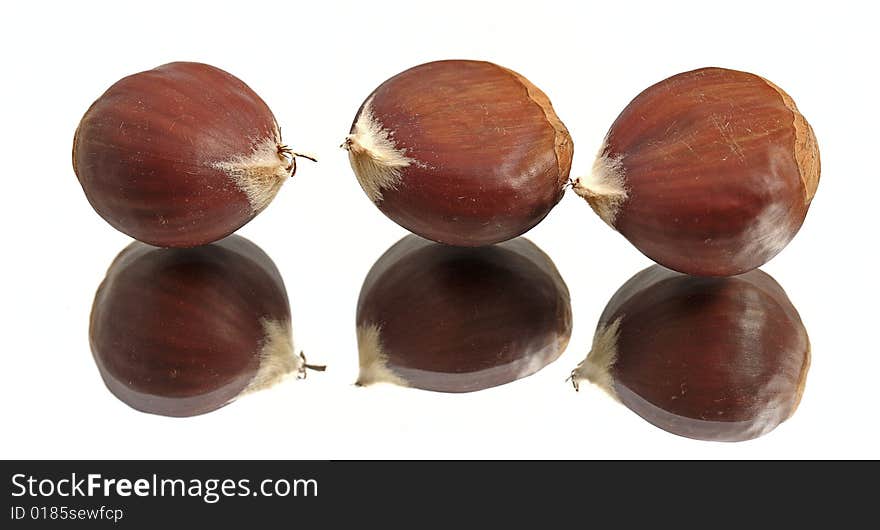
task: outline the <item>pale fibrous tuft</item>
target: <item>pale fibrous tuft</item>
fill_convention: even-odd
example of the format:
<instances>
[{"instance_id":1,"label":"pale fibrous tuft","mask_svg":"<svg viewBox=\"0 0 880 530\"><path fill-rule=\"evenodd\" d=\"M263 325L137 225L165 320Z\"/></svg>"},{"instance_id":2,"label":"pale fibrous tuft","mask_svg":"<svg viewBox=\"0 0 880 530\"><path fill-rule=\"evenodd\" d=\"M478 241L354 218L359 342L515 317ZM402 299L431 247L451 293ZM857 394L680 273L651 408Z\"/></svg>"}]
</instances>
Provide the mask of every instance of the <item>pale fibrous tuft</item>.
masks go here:
<instances>
[{"instance_id":1,"label":"pale fibrous tuft","mask_svg":"<svg viewBox=\"0 0 880 530\"><path fill-rule=\"evenodd\" d=\"M580 177L574 180L572 187L575 192L587 201L595 212L610 226L614 229L614 223L623 204L628 197L622 155L612 155L606 139L599 151L593 165L591 174L586 177Z\"/></svg>"},{"instance_id":2,"label":"pale fibrous tuft","mask_svg":"<svg viewBox=\"0 0 880 530\"><path fill-rule=\"evenodd\" d=\"M213 168L224 172L246 196L254 213L258 213L265 209L277 194L282 185L290 177L292 168L291 162L285 155L285 148L280 142L280 133L273 137L267 138L256 143L251 153L236 156L229 159L211 164Z\"/></svg>"},{"instance_id":3,"label":"pale fibrous tuft","mask_svg":"<svg viewBox=\"0 0 880 530\"><path fill-rule=\"evenodd\" d=\"M290 321L280 321L264 318L261 322L264 333L264 337L259 355L259 366L256 374L242 394L258 391L272 386L289 376L301 373L304 368L304 359L294 353L294 347Z\"/></svg>"},{"instance_id":4,"label":"pale fibrous tuft","mask_svg":"<svg viewBox=\"0 0 880 530\"><path fill-rule=\"evenodd\" d=\"M591 350L585 359L570 373L576 389L581 381L587 381L599 387L617 400L617 396L613 386L613 378L611 370L617 358L617 345L622 317L618 317L609 325L602 324L595 333Z\"/></svg>"},{"instance_id":5,"label":"pale fibrous tuft","mask_svg":"<svg viewBox=\"0 0 880 530\"><path fill-rule=\"evenodd\" d=\"M387 355L384 353L381 338L381 327L374 324L364 324L357 327L357 337L360 369L358 378L356 382L357 386L367 386L377 383L389 383L401 386L409 386L407 382L388 367Z\"/></svg>"},{"instance_id":6,"label":"pale fibrous tuft","mask_svg":"<svg viewBox=\"0 0 880 530\"><path fill-rule=\"evenodd\" d=\"M392 135L374 115L371 98L364 105L355 123L351 134L347 136L342 146L348 151L350 164L360 184L372 202L379 203L383 198L383 190L398 188L401 182L401 170L413 164L419 165L415 160L407 156L405 150L398 148L393 139Z\"/></svg>"}]
</instances>

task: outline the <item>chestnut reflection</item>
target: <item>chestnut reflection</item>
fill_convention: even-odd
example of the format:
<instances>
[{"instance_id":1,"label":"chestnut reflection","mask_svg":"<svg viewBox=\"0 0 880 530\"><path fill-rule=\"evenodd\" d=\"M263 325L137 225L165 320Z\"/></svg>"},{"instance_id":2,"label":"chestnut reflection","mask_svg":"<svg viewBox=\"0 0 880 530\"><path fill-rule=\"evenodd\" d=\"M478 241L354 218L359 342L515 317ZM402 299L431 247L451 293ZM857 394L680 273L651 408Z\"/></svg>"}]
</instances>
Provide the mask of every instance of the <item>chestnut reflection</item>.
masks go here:
<instances>
[{"instance_id":1,"label":"chestnut reflection","mask_svg":"<svg viewBox=\"0 0 880 530\"><path fill-rule=\"evenodd\" d=\"M303 369L303 360L294 354L287 294L280 274L271 259L257 246L243 237L233 235L209 245L185 249L159 248L134 241L118 255L97 291L91 316L90 339L94 359L108 388L116 397L137 410L169 416L192 416L217 409L244 393L261 389L276 383L285 375Z\"/></svg>"},{"instance_id":2,"label":"chestnut reflection","mask_svg":"<svg viewBox=\"0 0 880 530\"><path fill-rule=\"evenodd\" d=\"M410 234L391 247L372 267L362 287L356 317L360 364L359 385L385 382L443 392L469 392L504 384L535 373L554 360L564 351L570 336L572 319L568 289L549 257L527 239L518 238L493 246L470 248L446 246Z\"/></svg>"},{"instance_id":3,"label":"chestnut reflection","mask_svg":"<svg viewBox=\"0 0 880 530\"><path fill-rule=\"evenodd\" d=\"M650 423L677 435L704 440L737 441L752 439L767 433L791 416L796 409L803 391L810 360L810 347L807 333L796 310L779 284L763 271L756 270L737 276L721 278L695 277L682 274L655 265L637 274L622 286L609 302L600 318L590 354L572 373L574 382L585 380L595 383Z\"/></svg>"}]
</instances>

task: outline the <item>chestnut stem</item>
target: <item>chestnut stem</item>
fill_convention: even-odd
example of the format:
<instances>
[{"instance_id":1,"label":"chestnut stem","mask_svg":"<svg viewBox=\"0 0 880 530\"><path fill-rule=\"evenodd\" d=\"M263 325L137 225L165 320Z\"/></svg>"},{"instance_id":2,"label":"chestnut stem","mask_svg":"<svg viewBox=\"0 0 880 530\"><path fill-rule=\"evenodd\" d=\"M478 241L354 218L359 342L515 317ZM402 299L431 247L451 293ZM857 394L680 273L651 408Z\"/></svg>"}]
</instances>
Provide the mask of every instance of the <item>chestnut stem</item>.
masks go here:
<instances>
[{"instance_id":1,"label":"chestnut stem","mask_svg":"<svg viewBox=\"0 0 880 530\"><path fill-rule=\"evenodd\" d=\"M304 158L309 160L313 162L318 162L317 158L313 155L304 153L295 152L291 152L292 156L295 157Z\"/></svg>"},{"instance_id":2,"label":"chestnut stem","mask_svg":"<svg viewBox=\"0 0 880 530\"><path fill-rule=\"evenodd\" d=\"M286 145L282 144L278 144L278 153L280 155L288 160L289 164L286 169L290 174L291 178L296 172L296 158L304 158L317 163L317 158L312 155L296 152L294 151Z\"/></svg>"},{"instance_id":3,"label":"chestnut stem","mask_svg":"<svg viewBox=\"0 0 880 530\"><path fill-rule=\"evenodd\" d=\"M306 357L302 351L301 351L299 355L303 363L299 371L298 378L301 379L305 379L307 375L307 370L311 370L315 371L322 372L326 371L326 365L316 365L307 363Z\"/></svg>"},{"instance_id":4,"label":"chestnut stem","mask_svg":"<svg viewBox=\"0 0 880 530\"><path fill-rule=\"evenodd\" d=\"M571 382L575 391L579 391L579 383L577 378L576 377L576 370L572 370L572 371L568 378L566 378L566 382Z\"/></svg>"}]
</instances>

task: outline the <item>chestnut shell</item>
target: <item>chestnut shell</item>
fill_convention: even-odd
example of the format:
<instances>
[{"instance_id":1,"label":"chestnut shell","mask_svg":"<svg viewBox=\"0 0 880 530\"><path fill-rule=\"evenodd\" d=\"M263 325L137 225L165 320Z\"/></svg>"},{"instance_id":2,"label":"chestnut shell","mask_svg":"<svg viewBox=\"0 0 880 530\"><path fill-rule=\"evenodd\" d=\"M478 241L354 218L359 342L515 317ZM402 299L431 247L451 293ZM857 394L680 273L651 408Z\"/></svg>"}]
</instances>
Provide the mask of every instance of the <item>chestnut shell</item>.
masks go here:
<instances>
[{"instance_id":1,"label":"chestnut shell","mask_svg":"<svg viewBox=\"0 0 880 530\"><path fill-rule=\"evenodd\" d=\"M365 192L384 214L411 232L434 241L461 246L477 246L497 243L521 235L540 222L560 200L569 176L573 147L568 131L556 115L547 96L520 74L489 62L447 59L416 66L385 81L367 98L358 111L345 144L352 166Z\"/></svg>"},{"instance_id":2,"label":"chestnut shell","mask_svg":"<svg viewBox=\"0 0 880 530\"><path fill-rule=\"evenodd\" d=\"M498 245L476 248L453 247L431 242L410 234L390 248L373 266L363 284L357 308L357 325L361 370L359 383L389 382L422 389L446 392L469 392L507 383L536 372L557 358L564 350L570 337L572 321L569 294L564 282L550 259L529 240L518 238Z\"/></svg>"},{"instance_id":3,"label":"chestnut shell","mask_svg":"<svg viewBox=\"0 0 880 530\"><path fill-rule=\"evenodd\" d=\"M573 373L575 379L587 379L603 387L626 406L651 423L674 434L703 440L738 441L755 438L769 432L794 413L802 395L810 362L810 347L807 333L796 310L779 284L763 271L755 270L735 277L715 278L687 276L656 265L637 274L621 287L609 302L600 318L590 356Z\"/></svg>"},{"instance_id":4,"label":"chestnut shell","mask_svg":"<svg viewBox=\"0 0 880 530\"><path fill-rule=\"evenodd\" d=\"M209 65L189 62L175 62L126 77L112 85L85 113L74 136L73 167L87 198L97 213L116 229L140 241L159 246L188 247L209 243L227 236L248 222L271 201L291 169L275 118L265 102L243 82L229 73Z\"/></svg>"},{"instance_id":5,"label":"chestnut shell","mask_svg":"<svg viewBox=\"0 0 880 530\"><path fill-rule=\"evenodd\" d=\"M669 268L689 274L713 276L737 275L761 266L781 251L799 231L818 185L820 170L819 152L814 133L787 93L767 80L749 73L719 68L704 68L670 77L646 89L627 106L611 126L589 179L577 179L574 189L589 201L600 216L652 260Z\"/></svg>"},{"instance_id":6,"label":"chestnut shell","mask_svg":"<svg viewBox=\"0 0 880 530\"><path fill-rule=\"evenodd\" d=\"M301 360L293 355L288 299L282 278L270 258L256 245L244 238L234 235L209 245L188 249L157 248L135 241L118 255L96 293L90 321L90 341L94 359L107 386L119 399L137 410L171 416L190 416L212 411L230 402L245 391L272 384L284 372L297 369Z\"/></svg>"}]
</instances>

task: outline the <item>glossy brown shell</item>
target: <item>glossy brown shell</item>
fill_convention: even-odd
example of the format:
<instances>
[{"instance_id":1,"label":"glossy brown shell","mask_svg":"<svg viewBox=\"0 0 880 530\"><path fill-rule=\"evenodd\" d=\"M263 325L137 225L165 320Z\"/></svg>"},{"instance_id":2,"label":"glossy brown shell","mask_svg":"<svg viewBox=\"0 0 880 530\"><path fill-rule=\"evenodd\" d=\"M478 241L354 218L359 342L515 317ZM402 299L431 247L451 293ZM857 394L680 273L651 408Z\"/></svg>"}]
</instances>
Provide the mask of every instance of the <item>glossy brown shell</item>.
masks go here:
<instances>
[{"instance_id":1,"label":"glossy brown shell","mask_svg":"<svg viewBox=\"0 0 880 530\"><path fill-rule=\"evenodd\" d=\"M187 247L216 241L240 228L256 215L246 194L225 171L215 165L248 155L264 141L280 142L274 116L264 101L239 79L220 69L200 63L175 62L123 78L108 89L86 112L76 132L73 149L73 165L87 198L98 214L115 228L138 240L160 246Z\"/></svg>"},{"instance_id":2,"label":"glossy brown shell","mask_svg":"<svg viewBox=\"0 0 880 530\"><path fill-rule=\"evenodd\" d=\"M703 278L684 275L655 265L641 272L625 283L609 302L600 319L599 330L619 320L615 358L610 370L613 382L613 393L629 408L656 426L682 436L706 440L737 441L758 437L770 431L793 414L801 397L810 360L810 348L807 333L796 310L781 287L767 274L759 270L728 278Z\"/></svg>"},{"instance_id":3,"label":"glossy brown shell","mask_svg":"<svg viewBox=\"0 0 880 530\"><path fill-rule=\"evenodd\" d=\"M366 370L387 370L385 380L423 389L447 392L468 392L503 384L534 373L557 358L565 350L571 331L571 308L567 287L550 259L530 241L519 238L497 245L478 248L453 247L434 243L410 234L391 247L373 266L363 285L357 307L357 324L360 330L370 326L379 331L377 344L360 343L362 379ZM364 366L364 361L376 354L364 348L380 348L380 367Z\"/></svg>"},{"instance_id":4,"label":"glossy brown shell","mask_svg":"<svg viewBox=\"0 0 880 530\"><path fill-rule=\"evenodd\" d=\"M748 73L718 68L706 68L675 75L645 90L625 108L608 132L604 155L611 160L619 159L628 195L613 223L615 228L651 259L667 267L692 275L734 275L759 267L780 252L797 233L805 217L819 179L818 149L811 129L785 92L762 78Z\"/></svg>"},{"instance_id":5,"label":"glossy brown shell","mask_svg":"<svg viewBox=\"0 0 880 530\"><path fill-rule=\"evenodd\" d=\"M281 276L269 257L258 247L246 239L234 235L209 245L188 249L156 248L136 241L122 251L110 267L96 294L91 316L90 339L94 359L107 386L120 400L140 411L172 416L189 416L208 412L227 404L244 390L255 376L260 364L259 354L265 340L264 320L289 324L290 312L285 288Z\"/></svg>"},{"instance_id":6,"label":"glossy brown shell","mask_svg":"<svg viewBox=\"0 0 880 530\"><path fill-rule=\"evenodd\" d=\"M390 218L413 233L438 242L462 246L477 246L501 242L525 233L543 219L560 200L569 176L572 154L571 138L543 92L517 73L489 62L461 60L448 60L424 64L405 71L384 82L367 99L379 124L390 133L393 144L415 162L400 170L400 185L382 190L382 200L377 203L378 208ZM355 118L355 124L364 109L363 105Z\"/></svg>"}]
</instances>

